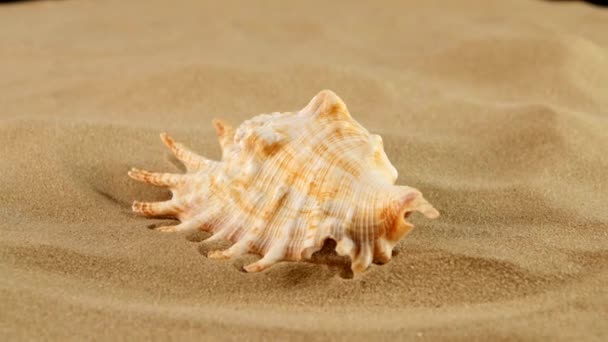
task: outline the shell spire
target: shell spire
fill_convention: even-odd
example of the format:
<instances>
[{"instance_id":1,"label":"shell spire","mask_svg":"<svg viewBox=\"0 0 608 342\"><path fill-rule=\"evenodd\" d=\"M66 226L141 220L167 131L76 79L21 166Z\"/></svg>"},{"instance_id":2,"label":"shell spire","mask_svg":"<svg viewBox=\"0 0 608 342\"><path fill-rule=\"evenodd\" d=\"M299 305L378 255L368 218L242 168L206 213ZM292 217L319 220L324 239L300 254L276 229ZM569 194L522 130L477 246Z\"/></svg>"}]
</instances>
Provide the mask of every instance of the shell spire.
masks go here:
<instances>
[{"instance_id":1,"label":"shell spire","mask_svg":"<svg viewBox=\"0 0 608 342\"><path fill-rule=\"evenodd\" d=\"M222 148L222 161L212 161L198 155L163 133L160 138L186 167L187 174L155 173L134 169L128 173L135 180L172 189L173 198L167 201L150 203L134 201L133 210L143 216L176 218L182 222L174 226L159 227L159 231L172 232L202 230L213 234L208 240L226 239L234 243L228 249L210 252L208 258L225 259L248 253L261 254L261 259L243 268L248 272L261 271L282 260L293 261L308 259L329 239L335 240L337 254L350 257L353 273L363 272L373 262L381 264L390 261L394 246L414 227L405 219L415 210L430 218L436 218L440 213L423 198L420 191L411 187L394 185L398 173L384 152L381 136L370 133L352 118L344 102L331 90L322 90L301 111L258 115L242 123L236 130L222 120L212 121Z\"/></svg>"}]
</instances>

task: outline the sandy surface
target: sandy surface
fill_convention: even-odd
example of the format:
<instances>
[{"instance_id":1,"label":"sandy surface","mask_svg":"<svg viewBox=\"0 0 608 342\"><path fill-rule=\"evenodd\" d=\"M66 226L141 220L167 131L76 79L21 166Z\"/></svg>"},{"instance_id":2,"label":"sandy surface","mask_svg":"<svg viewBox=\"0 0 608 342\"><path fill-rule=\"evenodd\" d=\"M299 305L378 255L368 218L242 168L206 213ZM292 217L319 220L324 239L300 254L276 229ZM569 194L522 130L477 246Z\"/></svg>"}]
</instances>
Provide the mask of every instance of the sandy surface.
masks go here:
<instances>
[{"instance_id":1,"label":"sandy surface","mask_svg":"<svg viewBox=\"0 0 608 342\"><path fill-rule=\"evenodd\" d=\"M0 5L0 334L4 340L49 339L158 339L206 340L223 338L312 340L326 338L352 340L375 338L474 340L600 340L608 335L608 10L577 2L519 1L376 1L367 5L310 3L287 6L265 1L245 8L242 3L223 0L212 6L189 0L166 8L161 1L45 1ZM237 123L257 113L299 109L323 88L333 89L344 99L355 118L373 132L383 135L387 153L401 174L397 183L415 186L443 213L438 221L412 216L417 228L397 248L398 254L385 266L372 266L365 275L351 280L340 262L282 263L260 274L243 274L238 267L257 258L253 255L226 262L208 261L203 236L162 234L146 228L168 222L137 217L129 211L132 199L165 199L168 193L130 180L125 173L132 165L159 171L178 171L157 135L164 130L204 155L216 158L221 154L210 121L216 115Z\"/></svg>"}]
</instances>

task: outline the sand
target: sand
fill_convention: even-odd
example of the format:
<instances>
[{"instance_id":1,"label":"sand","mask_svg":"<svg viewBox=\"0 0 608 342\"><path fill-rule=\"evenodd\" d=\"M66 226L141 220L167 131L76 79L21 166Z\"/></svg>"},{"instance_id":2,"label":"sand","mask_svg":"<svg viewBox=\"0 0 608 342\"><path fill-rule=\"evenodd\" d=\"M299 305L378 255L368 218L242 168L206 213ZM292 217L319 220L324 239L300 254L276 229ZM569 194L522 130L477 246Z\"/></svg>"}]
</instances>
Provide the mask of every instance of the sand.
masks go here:
<instances>
[{"instance_id":1,"label":"sand","mask_svg":"<svg viewBox=\"0 0 608 342\"><path fill-rule=\"evenodd\" d=\"M167 7L167 1L40 1L0 5L0 332L2 340L216 340L361 340L382 339L466 341L475 340L606 340L608 332L608 10L579 2L519 1L378 1L365 4L345 2L221 2L178 1ZM351 279L343 262L327 254L307 263L281 263L260 274L245 274L239 267L257 258L252 255L225 262L207 260L204 235L162 234L147 228L171 221L140 218L129 211L133 199L161 200L169 193L130 180L125 173L132 165L158 171L180 171L157 135L164 130L202 154L217 159L221 154L210 121L217 116L237 124L255 114L299 109L323 88L333 89L345 100L353 116L368 129L383 136L387 153L400 174L397 183L418 187L443 215L435 221L412 215L416 229L396 247L396 255L387 266L374 265L362 276Z\"/></svg>"}]
</instances>

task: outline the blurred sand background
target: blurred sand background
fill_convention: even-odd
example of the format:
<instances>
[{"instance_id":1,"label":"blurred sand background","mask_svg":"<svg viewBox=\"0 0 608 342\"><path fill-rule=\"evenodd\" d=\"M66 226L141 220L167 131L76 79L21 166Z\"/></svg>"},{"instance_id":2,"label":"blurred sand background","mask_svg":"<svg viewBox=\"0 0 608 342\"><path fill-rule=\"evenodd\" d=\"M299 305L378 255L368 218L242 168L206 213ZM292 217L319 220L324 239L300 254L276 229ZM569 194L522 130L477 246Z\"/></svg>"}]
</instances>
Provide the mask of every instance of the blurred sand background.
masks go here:
<instances>
[{"instance_id":1,"label":"blurred sand background","mask_svg":"<svg viewBox=\"0 0 608 342\"><path fill-rule=\"evenodd\" d=\"M0 335L3 340L135 340L283 339L306 341L328 338L347 341L386 338L410 340L606 340L608 329L608 10L580 2L459 0L455 1L294 2L266 1L67 1L9 3L0 6ZM137 217L129 209L133 199L161 200L169 193L133 181L125 174L131 165L161 172L179 170L157 136L164 130L205 156L218 158L221 154L210 121L217 116L237 124L255 114L299 109L323 88L333 89L344 99L354 117L368 129L383 136L387 154L400 173L397 183L418 187L443 215L435 221L413 215L415 230L397 246L397 255L386 266L373 266L361 277L350 279L344 265L327 256L313 263L281 263L260 274L243 274L238 267L257 258L253 255L226 262L208 261L202 235L161 234L147 228L168 222Z\"/></svg>"}]
</instances>

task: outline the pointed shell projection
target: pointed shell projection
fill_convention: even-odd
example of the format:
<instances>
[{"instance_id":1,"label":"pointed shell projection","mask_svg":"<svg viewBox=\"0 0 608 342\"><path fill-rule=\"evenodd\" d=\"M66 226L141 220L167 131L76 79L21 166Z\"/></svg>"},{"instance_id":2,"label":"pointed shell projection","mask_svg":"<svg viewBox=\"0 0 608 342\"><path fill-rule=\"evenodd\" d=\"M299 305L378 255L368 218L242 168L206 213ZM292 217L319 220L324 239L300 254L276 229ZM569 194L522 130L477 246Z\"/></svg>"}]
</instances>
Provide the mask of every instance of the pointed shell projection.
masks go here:
<instances>
[{"instance_id":1,"label":"pointed shell projection","mask_svg":"<svg viewBox=\"0 0 608 342\"><path fill-rule=\"evenodd\" d=\"M298 112L263 114L246 121L235 130L220 120L213 121L222 149L222 161L211 161L194 153L165 134L160 137L187 169L187 174L154 173L133 169L128 174L138 181L171 188L173 199L163 202L149 203L134 201L132 209L137 213L152 217L174 217L182 222L176 225L156 228L164 232L174 232L202 230L213 234L208 240L226 239L234 243L228 249L209 252L209 258L222 259L249 253L261 255L261 259L243 268L248 272L259 272L281 260L294 261L309 259L329 239L335 240L337 254L350 257L353 273L363 272L372 262L385 263L391 258L393 246L414 227L405 220L415 210L430 218L438 217L438 211L424 199L419 191L411 187L393 185L398 173L385 154L381 137L370 133L352 118L342 100L333 91L325 90L315 96L308 105Z\"/></svg>"}]
</instances>

